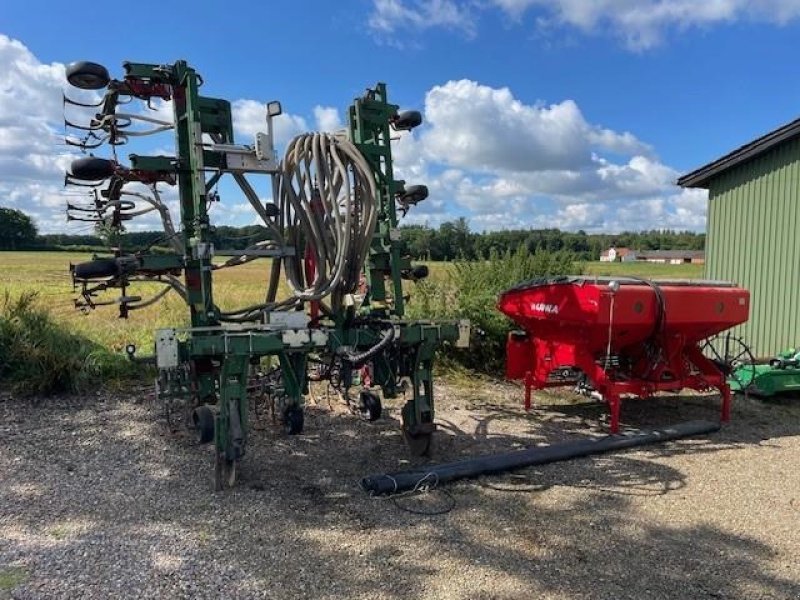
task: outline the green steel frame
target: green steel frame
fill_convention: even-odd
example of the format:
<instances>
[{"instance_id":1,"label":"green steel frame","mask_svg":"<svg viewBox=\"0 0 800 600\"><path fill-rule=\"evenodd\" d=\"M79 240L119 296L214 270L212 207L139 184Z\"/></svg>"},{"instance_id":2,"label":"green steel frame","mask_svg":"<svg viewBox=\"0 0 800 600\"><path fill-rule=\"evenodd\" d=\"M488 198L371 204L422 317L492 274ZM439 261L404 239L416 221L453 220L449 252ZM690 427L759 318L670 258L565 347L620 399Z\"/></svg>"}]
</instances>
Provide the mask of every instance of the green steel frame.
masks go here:
<instances>
[{"instance_id":1,"label":"green steel frame","mask_svg":"<svg viewBox=\"0 0 800 600\"><path fill-rule=\"evenodd\" d=\"M138 254L128 274L183 271L192 327L158 332L156 354L159 366L158 395L167 401L180 398L196 411L204 407L213 413L213 440L216 448L215 479L217 490L234 484L236 464L245 454L248 431L248 378L262 357L276 357L279 367L283 419L294 424L294 433L302 426L303 395L308 389L308 359L311 354L338 357L343 347L357 351L374 348L387 324L396 330L392 344L372 358L373 380L387 399L409 392L409 398L402 408L402 431L413 453L428 453L434 428L433 363L436 347L443 342L462 343L469 335L467 322L432 322L403 320L405 310L401 272L411 266L399 251L395 198L405 183L394 179L390 143L392 121L399 107L388 102L385 84L381 83L353 102L348 112L350 138L367 160L378 184L379 218L365 271L369 291L358 315L352 308L321 322L319 328L290 329L270 325L226 326L221 323L219 310L214 303L212 269L213 248L209 242L208 190L228 171L225 154L202 148L203 133L227 145L234 142L230 105L227 101L199 96L199 75L183 60L170 65L126 63L126 82L144 82L152 86L167 86L173 100L176 144L175 158L131 156L132 167L157 179L177 181L179 192L184 255ZM113 114L116 106L117 90L108 92L103 110ZM172 359L162 357L171 346L175 351ZM123 276L118 287L128 285Z\"/></svg>"}]
</instances>

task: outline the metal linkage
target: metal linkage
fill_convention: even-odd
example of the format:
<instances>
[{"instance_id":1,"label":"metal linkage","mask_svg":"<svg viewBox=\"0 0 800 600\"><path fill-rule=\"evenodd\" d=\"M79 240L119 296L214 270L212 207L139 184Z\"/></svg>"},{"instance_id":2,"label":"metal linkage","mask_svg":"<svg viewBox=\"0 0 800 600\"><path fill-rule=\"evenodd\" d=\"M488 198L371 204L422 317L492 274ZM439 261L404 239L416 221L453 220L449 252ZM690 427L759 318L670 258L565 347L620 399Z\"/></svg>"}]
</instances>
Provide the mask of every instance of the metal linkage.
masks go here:
<instances>
[{"instance_id":1,"label":"metal linkage","mask_svg":"<svg viewBox=\"0 0 800 600\"><path fill-rule=\"evenodd\" d=\"M145 135L174 132L175 156L130 156L128 166L116 159L90 156L74 161L66 183L92 189L93 202L68 205L68 218L93 222L119 232L126 220L154 211L160 214L171 253L127 252L117 247L114 254L72 267L74 281L81 289L77 307L87 310L103 304L120 303L120 317L157 300L173 289L189 306L190 328L157 331L154 360L158 369L157 396L171 408L176 401L187 407L199 442L216 444L215 483L218 490L234 484L237 464L245 454L249 430L249 382L261 380L287 433L296 434L304 430L303 400L311 380L327 380L347 398L349 387L362 388L351 408L371 421L381 415L381 399L410 393L401 413L404 436L415 454L429 453L434 426L432 367L436 347L441 343L469 344L469 325L465 322L424 322L404 320L403 280L417 281L428 275L425 266L414 266L398 252L397 208L404 213L428 196L425 186L409 186L393 178L390 132L412 129L422 122L419 112L401 112L387 101L385 84L379 84L350 106L348 134L304 134L291 141L281 162L273 149L273 119L282 113L279 102L270 102L265 109L267 132L257 134L253 147L235 143L229 101L199 95L202 78L184 60L168 65L125 63L123 79L113 80L102 66L84 61L67 67L68 82L81 89L106 90L97 105L65 99L65 103L101 109L85 126L68 122L86 133L83 150L107 143L113 149L135 133ZM230 175L264 224L263 236L242 252L214 249L208 210L213 190L224 175ZM222 312L213 299L213 272L265 258L272 260L263 303ZM172 100L173 119L137 118L136 111L118 112L119 106L136 99L151 105L153 99ZM176 229L157 187L178 186L181 228ZM127 286L139 281L160 282L165 288L149 300L127 295ZM264 203L249 178L252 174L271 176L272 202ZM282 275L292 291L288 299L276 297ZM117 301L103 300L101 294L110 289L122 290ZM135 132L129 127L138 119L152 128ZM215 256L230 256L222 263L213 261Z\"/></svg>"}]
</instances>

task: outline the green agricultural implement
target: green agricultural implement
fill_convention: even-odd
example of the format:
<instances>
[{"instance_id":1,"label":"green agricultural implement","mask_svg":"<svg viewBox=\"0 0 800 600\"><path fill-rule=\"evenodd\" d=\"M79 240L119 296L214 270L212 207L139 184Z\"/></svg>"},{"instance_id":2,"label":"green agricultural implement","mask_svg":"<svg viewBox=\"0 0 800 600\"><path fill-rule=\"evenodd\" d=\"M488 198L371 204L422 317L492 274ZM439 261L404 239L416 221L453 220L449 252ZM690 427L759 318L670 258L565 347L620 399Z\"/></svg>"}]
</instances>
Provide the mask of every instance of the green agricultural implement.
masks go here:
<instances>
[{"instance_id":1,"label":"green agricultural implement","mask_svg":"<svg viewBox=\"0 0 800 600\"><path fill-rule=\"evenodd\" d=\"M766 364L752 364L739 366L733 373L733 380L737 383L730 385L734 391L746 392L760 397L771 397L779 394L800 393L800 348L791 348L779 353ZM740 384L745 381L745 385Z\"/></svg>"},{"instance_id":2,"label":"green agricultural implement","mask_svg":"<svg viewBox=\"0 0 800 600\"><path fill-rule=\"evenodd\" d=\"M349 106L345 132L300 134L289 143L282 161L274 150L273 120L283 112L279 102L269 102L264 110L266 131L257 134L253 146L235 142L231 106L227 100L199 95L202 77L184 61L164 65L125 63L122 79L112 79L104 66L88 62L72 63L67 70L68 83L87 92L87 100L64 99L71 110L93 110L87 125L67 120L68 143L86 152L107 145L112 158L86 156L74 160L65 183L88 192L88 202L68 205L68 219L92 223L113 240L130 219L150 212L161 217L168 252L115 250L71 269L80 293L75 305L85 311L102 304L118 304L122 318L174 291L188 304L189 327L156 330L154 359L157 369L157 401L184 410L200 443L215 443L215 488L232 487L250 435L248 399L253 390L268 398L288 435L303 432L303 402L311 380L326 380L343 394L354 411L373 421L381 415L383 398L407 397L401 411L403 434L413 454L429 454L435 428L432 371L435 350L440 344L469 345L469 322L406 320L403 282L427 277L427 267L413 265L400 253L397 217L427 197L425 185L409 186L394 178L391 149L392 132L412 129L421 123L421 115L389 103L385 84L377 84ZM263 228L263 234L243 251L223 251L213 246L209 207L220 200L215 190L227 175L246 198ZM255 260L266 260L264 302L224 312L214 303L213 273ZM128 166L117 160L117 147L146 135L174 135L175 153L156 156L130 155ZM181 226L175 227L162 190L176 187ZM139 282L157 283L164 288L148 300L128 293ZM126 108L135 99L149 107L170 101L173 115ZM259 193L250 178L260 175L269 177L269 187ZM281 277L292 291L288 298L277 298ZM360 387L355 401L348 390ZM121 295L107 300L110 289Z\"/></svg>"}]
</instances>

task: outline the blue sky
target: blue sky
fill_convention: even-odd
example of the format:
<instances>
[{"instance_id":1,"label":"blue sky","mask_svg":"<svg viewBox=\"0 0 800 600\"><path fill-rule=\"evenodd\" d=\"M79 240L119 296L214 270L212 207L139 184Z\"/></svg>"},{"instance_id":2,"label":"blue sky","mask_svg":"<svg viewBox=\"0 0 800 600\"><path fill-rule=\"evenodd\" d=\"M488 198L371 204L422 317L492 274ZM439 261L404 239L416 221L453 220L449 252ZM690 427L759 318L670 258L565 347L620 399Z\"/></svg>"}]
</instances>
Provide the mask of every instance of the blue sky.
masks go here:
<instances>
[{"instance_id":1,"label":"blue sky","mask_svg":"<svg viewBox=\"0 0 800 600\"><path fill-rule=\"evenodd\" d=\"M337 128L348 102L370 83L387 81L393 102L425 111L426 124L397 143L397 169L410 183L427 183L432 196L408 215L407 222L437 224L464 215L475 230L550 226L597 231L670 227L703 230L707 200L703 191L684 191L674 187L674 178L798 116L800 86L795 59L800 22L800 0L596 0L376 0L238 3L202 2L141 2L100 15L96 3L31 1L4 6L0 23L0 203L32 213L42 231L72 231L64 221L60 174L71 158L59 144L63 64L84 58L104 64L116 75L123 60L164 63L185 57L206 79L204 93L233 100L239 141L248 143L263 119L263 102L279 98L286 113L279 127L281 142L304 130ZM234 188L221 186L222 203L214 211L218 222L246 224L255 218ZM151 148L164 151L173 140L153 138ZM268 197L270 188L264 180L258 190ZM154 227L147 219L131 227Z\"/></svg>"}]
</instances>

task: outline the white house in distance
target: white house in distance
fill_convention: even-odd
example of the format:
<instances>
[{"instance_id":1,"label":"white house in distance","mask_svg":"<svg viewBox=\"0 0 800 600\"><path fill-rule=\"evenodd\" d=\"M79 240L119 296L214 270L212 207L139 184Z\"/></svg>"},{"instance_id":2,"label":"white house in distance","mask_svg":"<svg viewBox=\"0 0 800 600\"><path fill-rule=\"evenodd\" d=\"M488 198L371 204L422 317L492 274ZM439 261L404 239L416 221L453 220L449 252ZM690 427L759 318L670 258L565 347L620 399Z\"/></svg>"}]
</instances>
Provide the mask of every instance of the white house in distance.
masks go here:
<instances>
[{"instance_id":1,"label":"white house in distance","mask_svg":"<svg viewBox=\"0 0 800 600\"><path fill-rule=\"evenodd\" d=\"M616 262L630 260L626 258L631 252L630 248L622 247L619 248L611 247L610 248L602 252L599 260L602 262Z\"/></svg>"}]
</instances>

